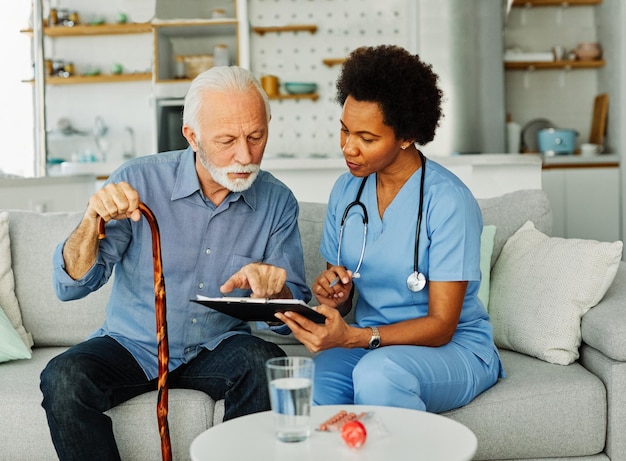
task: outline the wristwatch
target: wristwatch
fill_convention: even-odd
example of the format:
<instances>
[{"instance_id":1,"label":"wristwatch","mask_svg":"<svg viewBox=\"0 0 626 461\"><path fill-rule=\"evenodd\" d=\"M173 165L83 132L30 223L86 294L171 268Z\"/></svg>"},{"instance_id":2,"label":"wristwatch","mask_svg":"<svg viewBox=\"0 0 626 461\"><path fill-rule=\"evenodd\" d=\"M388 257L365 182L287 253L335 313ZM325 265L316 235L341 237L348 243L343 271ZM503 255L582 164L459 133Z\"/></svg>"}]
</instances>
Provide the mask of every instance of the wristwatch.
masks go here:
<instances>
[{"instance_id":1,"label":"wristwatch","mask_svg":"<svg viewBox=\"0 0 626 461\"><path fill-rule=\"evenodd\" d=\"M369 349L375 349L381 346L381 340L378 328L374 326L373 326L368 327L372 330L372 335L369 341Z\"/></svg>"}]
</instances>

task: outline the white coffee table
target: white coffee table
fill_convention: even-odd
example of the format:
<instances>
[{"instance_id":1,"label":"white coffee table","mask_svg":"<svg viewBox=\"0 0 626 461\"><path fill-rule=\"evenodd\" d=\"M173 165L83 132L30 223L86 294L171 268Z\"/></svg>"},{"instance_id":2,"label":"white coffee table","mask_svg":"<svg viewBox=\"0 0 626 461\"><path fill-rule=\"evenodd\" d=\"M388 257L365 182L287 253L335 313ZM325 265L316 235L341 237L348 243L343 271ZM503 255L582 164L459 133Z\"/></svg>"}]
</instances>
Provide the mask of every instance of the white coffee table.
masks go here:
<instances>
[{"instance_id":1,"label":"white coffee table","mask_svg":"<svg viewBox=\"0 0 626 461\"><path fill-rule=\"evenodd\" d=\"M310 438L303 442L287 443L276 441L271 411L258 413L234 419L215 426L200 434L191 444L190 453L192 461L227 460L238 461L244 460L267 461L319 461L364 460L379 461L383 459L398 461L410 460L447 461L457 461L472 460L477 448L477 440L472 431L460 423L440 415L393 407L331 405L312 407L312 429L341 410L351 411L357 413L372 411L376 414L372 423L364 423L371 428L366 444L359 449L351 449L346 446L338 433L312 430Z\"/></svg>"}]
</instances>

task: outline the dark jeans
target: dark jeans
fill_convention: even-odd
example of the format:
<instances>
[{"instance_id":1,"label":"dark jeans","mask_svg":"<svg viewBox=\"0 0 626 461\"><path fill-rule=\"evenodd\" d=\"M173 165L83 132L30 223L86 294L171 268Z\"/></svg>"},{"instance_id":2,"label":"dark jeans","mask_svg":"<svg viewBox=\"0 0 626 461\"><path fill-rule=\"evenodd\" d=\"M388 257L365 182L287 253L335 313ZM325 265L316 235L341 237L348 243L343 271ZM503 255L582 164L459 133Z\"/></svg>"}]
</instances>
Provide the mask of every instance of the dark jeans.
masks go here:
<instances>
[{"instance_id":1,"label":"dark jeans","mask_svg":"<svg viewBox=\"0 0 626 461\"><path fill-rule=\"evenodd\" d=\"M60 460L94 461L99 460L120 460L120 455L114 438L111 419L104 414L105 411L133 397L157 388L156 379L149 381L131 354L111 337L100 337L78 344L51 360L41 375L42 405L45 409L53 442ZM169 388L183 388L201 390L216 400L225 399L225 420L248 414L271 409L264 364L268 358L286 355L277 345L262 340L251 335L237 334L224 341L213 351L204 349L195 359L169 373Z\"/></svg>"}]
</instances>

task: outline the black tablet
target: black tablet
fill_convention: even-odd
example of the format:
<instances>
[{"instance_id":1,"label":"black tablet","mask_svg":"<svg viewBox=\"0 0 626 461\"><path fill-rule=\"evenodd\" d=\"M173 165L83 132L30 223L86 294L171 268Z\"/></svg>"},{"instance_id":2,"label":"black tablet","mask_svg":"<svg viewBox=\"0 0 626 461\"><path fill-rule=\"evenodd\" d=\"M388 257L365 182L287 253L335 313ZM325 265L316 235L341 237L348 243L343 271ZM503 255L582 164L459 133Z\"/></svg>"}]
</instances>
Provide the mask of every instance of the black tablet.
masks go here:
<instances>
[{"instance_id":1,"label":"black tablet","mask_svg":"<svg viewBox=\"0 0 626 461\"><path fill-rule=\"evenodd\" d=\"M227 297L211 298L198 295L196 300L191 301L216 310L220 312L244 321L262 321L275 322L279 320L273 315L277 312L284 312L289 311L296 312L317 323L325 323L325 317L316 311L301 300L291 299L277 299L238 297Z\"/></svg>"}]
</instances>

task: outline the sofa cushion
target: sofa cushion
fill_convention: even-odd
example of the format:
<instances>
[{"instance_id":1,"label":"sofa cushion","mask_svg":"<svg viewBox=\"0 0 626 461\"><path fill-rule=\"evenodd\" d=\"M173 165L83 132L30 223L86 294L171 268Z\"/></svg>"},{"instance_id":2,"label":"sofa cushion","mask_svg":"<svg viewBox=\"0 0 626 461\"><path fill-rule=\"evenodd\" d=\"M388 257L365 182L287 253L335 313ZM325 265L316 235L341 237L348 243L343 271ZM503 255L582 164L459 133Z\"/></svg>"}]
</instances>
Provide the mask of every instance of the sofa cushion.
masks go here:
<instances>
[{"instance_id":1,"label":"sofa cushion","mask_svg":"<svg viewBox=\"0 0 626 461\"><path fill-rule=\"evenodd\" d=\"M83 212L73 212L36 213L31 211L9 210L12 261L15 280L15 292L20 303L21 313L24 325L31 334L36 345L41 346L69 346L83 340L104 322L106 303L109 297L112 283L108 283L99 290L80 300L65 302L58 300L51 282L53 252L57 244L64 240L79 223Z\"/></svg>"},{"instance_id":2,"label":"sofa cushion","mask_svg":"<svg viewBox=\"0 0 626 461\"><path fill-rule=\"evenodd\" d=\"M478 294L477 296L481 301L486 309L488 310L490 288L491 260L496 229L495 225L488 225L483 227L481 235L480 254L480 260L481 282Z\"/></svg>"},{"instance_id":3,"label":"sofa cushion","mask_svg":"<svg viewBox=\"0 0 626 461\"><path fill-rule=\"evenodd\" d=\"M496 231L491 262L492 268L499 255L506 241L527 221L532 221L538 230L548 235L552 233L552 213L549 200L544 190L536 189L529 189L511 192L497 197L477 200L482 212L484 226L492 224L496 226Z\"/></svg>"},{"instance_id":4,"label":"sofa cushion","mask_svg":"<svg viewBox=\"0 0 626 461\"><path fill-rule=\"evenodd\" d=\"M55 451L50 437L45 413L41 405L42 395L39 386L39 375L50 359L62 352L66 348L47 348L41 349L34 346L31 359L7 362L0 364L0 387L2 394L0 401L0 443L1 449L0 460L16 460L45 461L57 459Z\"/></svg>"},{"instance_id":5,"label":"sofa cushion","mask_svg":"<svg viewBox=\"0 0 626 461\"><path fill-rule=\"evenodd\" d=\"M307 285L311 287L315 279L326 267L326 262L320 252L320 246L326 212L327 205L322 203L304 202L300 202L298 223L302 241L305 264L305 272ZM313 297L312 304L317 303Z\"/></svg>"},{"instance_id":6,"label":"sofa cushion","mask_svg":"<svg viewBox=\"0 0 626 461\"><path fill-rule=\"evenodd\" d=\"M0 213L0 308L2 308L12 326L29 349L33 344L32 336L27 331L23 325L22 316L19 303L15 293L15 283L12 265L11 246L9 228L9 213L4 211Z\"/></svg>"},{"instance_id":7,"label":"sofa cushion","mask_svg":"<svg viewBox=\"0 0 626 461\"><path fill-rule=\"evenodd\" d=\"M566 366L552 364L515 352L503 350L500 355L508 376L465 406L443 414L469 427L478 438L478 449L474 460L559 458L595 455L603 451L605 443L607 408L605 388L600 379L577 363Z\"/></svg>"},{"instance_id":8,"label":"sofa cushion","mask_svg":"<svg viewBox=\"0 0 626 461\"><path fill-rule=\"evenodd\" d=\"M551 238L536 230L532 222L528 222L507 241L492 271L490 303L490 314L494 329L494 337L497 346L534 356L553 363L567 365L578 359L581 340L581 320L583 315L600 301L613 281L620 263L623 245L620 241L612 243L578 239Z\"/></svg>"},{"instance_id":9,"label":"sofa cushion","mask_svg":"<svg viewBox=\"0 0 626 461\"><path fill-rule=\"evenodd\" d=\"M117 406L106 412L113 420L113 430L122 460L162 460L161 453L160 439L156 410L158 395L156 390L136 397ZM168 424L172 449L172 459L179 461L190 460L189 448L194 438L207 429L213 426L215 406L215 401L201 391L185 389L170 389L168 395Z\"/></svg>"},{"instance_id":10,"label":"sofa cushion","mask_svg":"<svg viewBox=\"0 0 626 461\"><path fill-rule=\"evenodd\" d=\"M48 461L57 458L49 434L45 413L41 405L42 397L39 387L39 375L48 362L67 348L60 347L35 348L32 359L28 361L18 361L1 364L0 387L2 394L0 405L0 441L11 441L11 443L0 443L2 450L0 459L9 460ZM159 434L156 413L157 392L153 391L136 397L108 411L107 414L113 418L114 431L122 459L149 460L161 459ZM174 460L189 460L189 447L193 438L213 425L215 402L203 392L184 389L169 389L168 419ZM16 424L17 419L22 423Z\"/></svg>"},{"instance_id":11,"label":"sofa cushion","mask_svg":"<svg viewBox=\"0 0 626 461\"><path fill-rule=\"evenodd\" d=\"M583 342L600 351L611 359L622 362L626 362L626 306L624 302L626 298L626 263L621 261L614 281L600 304L592 309L583 316L581 329Z\"/></svg>"}]
</instances>

